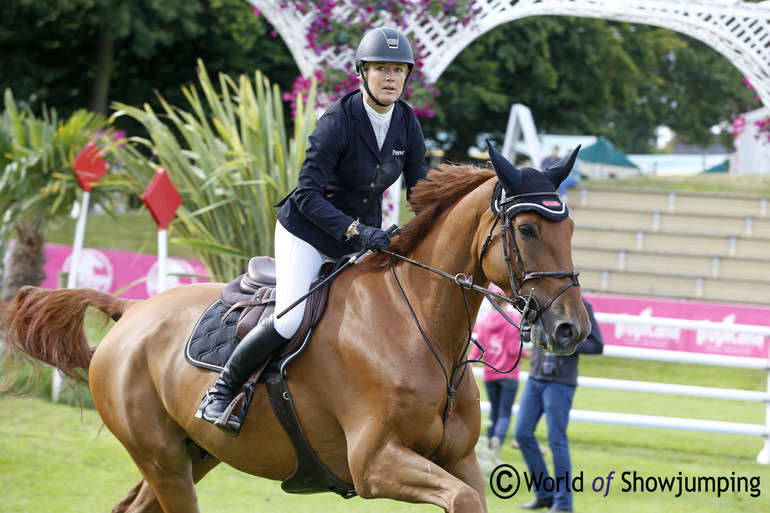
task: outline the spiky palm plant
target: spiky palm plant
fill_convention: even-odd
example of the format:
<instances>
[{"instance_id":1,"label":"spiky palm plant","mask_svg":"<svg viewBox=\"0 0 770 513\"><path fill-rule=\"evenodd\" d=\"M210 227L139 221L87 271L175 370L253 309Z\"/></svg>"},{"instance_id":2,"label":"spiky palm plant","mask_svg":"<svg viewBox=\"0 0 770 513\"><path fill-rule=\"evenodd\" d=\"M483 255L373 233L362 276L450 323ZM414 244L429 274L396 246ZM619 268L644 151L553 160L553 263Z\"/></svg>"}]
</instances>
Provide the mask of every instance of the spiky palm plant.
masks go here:
<instances>
[{"instance_id":1,"label":"spiky palm plant","mask_svg":"<svg viewBox=\"0 0 770 513\"><path fill-rule=\"evenodd\" d=\"M30 111L19 111L10 90L6 90L4 96L5 107L0 122L0 219L0 257L4 254L11 239L15 239L9 266L4 273L2 298L9 299L22 285L39 285L44 279L44 241L46 224L53 219L68 215L76 201L82 197L72 169L73 160L85 144L108 126L107 118L81 109L65 120L59 120L55 109L44 109L39 117ZM92 202L111 206L115 198L116 184L108 179L92 191Z\"/></svg>"},{"instance_id":2,"label":"spiky palm plant","mask_svg":"<svg viewBox=\"0 0 770 513\"><path fill-rule=\"evenodd\" d=\"M191 247L206 266L213 279L221 282L242 273L250 256L272 254L276 204L295 186L307 139L315 124L315 114L305 106L314 104L314 87L306 103L298 102L292 137L287 137L280 91L257 70L253 81L245 74L235 80L224 74L219 74L216 88L203 65L199 60L198 77L200 90L194 86L182 88L189 105L186 110L169 104L159 96L162 112L157 112L146 104L141 109L118 103L115 116L128 116L140 122L149 137L133 137L114 147L114 154L124 163L126 172L134 182L134 191L140 196L159 166L164 168L183 197L183 203L170 227L171 242Z\"/></svg>"}]
</instances>

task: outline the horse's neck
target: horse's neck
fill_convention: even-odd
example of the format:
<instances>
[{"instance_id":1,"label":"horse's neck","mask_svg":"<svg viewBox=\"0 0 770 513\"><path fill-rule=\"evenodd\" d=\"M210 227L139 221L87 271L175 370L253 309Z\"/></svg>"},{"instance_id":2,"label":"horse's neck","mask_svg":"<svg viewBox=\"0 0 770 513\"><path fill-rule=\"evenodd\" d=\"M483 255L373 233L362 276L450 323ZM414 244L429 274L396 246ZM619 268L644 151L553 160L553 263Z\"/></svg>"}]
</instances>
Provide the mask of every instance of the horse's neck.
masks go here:
<instances>
[{"instance_id":1,"label":"horse's neck","mask_svg":"<svg viewBox=\"0 0 770 513\"><path fill-rule=\"evenodd\" d=\"M400 265L397 274L405 274L402 284L410 290L405 291L408 297L419 298L419 301L412 301L420 323L427 336L447 361L457 361L462 355L468 341L471 323L475 321L483 297L476 292L465 290L465 298L462 288L452 279L409 265ZM417 249L412 257L417 261L450 274L468 278L473 277L476 284L484 282L483 276L472 276L480 273L475 247L477 243L473 235L478 228L478 215L470 215L464 211L452 211L442 220Z\"/></svg>"}]
</instances>

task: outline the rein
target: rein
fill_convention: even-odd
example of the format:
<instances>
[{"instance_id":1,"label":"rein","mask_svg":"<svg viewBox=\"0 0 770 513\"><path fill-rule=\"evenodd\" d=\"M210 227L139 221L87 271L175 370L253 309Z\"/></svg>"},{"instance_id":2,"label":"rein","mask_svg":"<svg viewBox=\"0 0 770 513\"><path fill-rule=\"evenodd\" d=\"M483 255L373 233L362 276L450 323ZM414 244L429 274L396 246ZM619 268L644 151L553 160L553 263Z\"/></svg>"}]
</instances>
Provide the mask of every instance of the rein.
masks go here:
<instances>
[{"instance_id":1,"label":"rein","mask_svg":"<svg viewBox=\"0 0 770 513\"><path fill-rule=\"evenodd\" d=\"M447 373L447 370L438 353L420 324L415 312L395 272L395 268L391 265L391 271L400 292L419 331L427 345L433 354L440 366L444 375L447 388L447 401L443 417L444 424L453 411L455 396L466 374L468 360L463 361L462 357L452 371L451 376ZM460 285L467 312L469 329L468 340L462 354L466 353L471 341L477 344L479 343L472 338L472 322L470 316L470 309L467 301L466 288L462 285ZM455 386L454 384L457 373L462 366L462 373L459 380Z\"/></svg>"},{"instance_id":2,"label":"rein","mask_svg":"<svg viewBox=\"0 0 770 513\"><path fill-rule=\"evenodd\" d=\"M403 299L423 339L433 354L440 366L445 378L447 389L447 402L443 418L444 423L453 412L455 396L466 374L468 364L475 363L480 363L500 373L510 373L517 367L520 361L524 341L524 337L521 337L519 356L511 368L507 370L501 370L480 359L473 360L460 358L459 362L454 367L450 376L437 351L422 327L399 279L392 265L391 272ZM467 298L466 290L474 290L483 293L487 299L503 316L508 322L520 330L524 329L506 314L492 298L496 298L516 305L511 298L473 283L473 277L467 277L462 273L453 275L426 265L404 256L385 250L381 251L386 254L415 266L435 273L443 277L453 280L460 288L466 309L468 325L468 341L465 346L462 354L466 354L471 343L475 344L481 351L481 358L485 353L485 349L472 335L472 323L470 309ZM527 312L532 299L531 295L527 298L523 312ZM462 372L455 386L455 378L462 367Z\"/></svg>"}]
</instances>

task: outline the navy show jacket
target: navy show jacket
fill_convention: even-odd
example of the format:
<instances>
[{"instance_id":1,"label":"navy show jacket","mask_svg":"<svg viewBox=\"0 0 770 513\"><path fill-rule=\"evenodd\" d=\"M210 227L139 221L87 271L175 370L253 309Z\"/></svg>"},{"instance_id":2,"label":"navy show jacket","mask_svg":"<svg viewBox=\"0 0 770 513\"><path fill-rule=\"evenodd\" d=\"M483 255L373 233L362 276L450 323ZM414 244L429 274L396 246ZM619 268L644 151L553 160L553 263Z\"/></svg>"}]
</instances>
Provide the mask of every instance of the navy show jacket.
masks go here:
<instances>
[{"instance_id":1,"label":"navy show jacket","mask_svg":"<svg viewBox=\"0 0 770 513\"><path fill-rule=\"evenodd\" d=\"M309 139L310 145L306 151L306 158L300 170L297 187L279 205L278 220L286 230L307 242L330 258L338 259L347 254L359 251L361 247L352 240L345 242L345 233L356 218L364 225L380 227L382 220L382 193L403 174L408 190L427 175L426 152L423 133L413 109L401 99L394 104L390 127L381 150L379 150L373 128L364 107L361 92L357 90L347 94L335 103L322 115Z\"/></svg>"}]
</instances>

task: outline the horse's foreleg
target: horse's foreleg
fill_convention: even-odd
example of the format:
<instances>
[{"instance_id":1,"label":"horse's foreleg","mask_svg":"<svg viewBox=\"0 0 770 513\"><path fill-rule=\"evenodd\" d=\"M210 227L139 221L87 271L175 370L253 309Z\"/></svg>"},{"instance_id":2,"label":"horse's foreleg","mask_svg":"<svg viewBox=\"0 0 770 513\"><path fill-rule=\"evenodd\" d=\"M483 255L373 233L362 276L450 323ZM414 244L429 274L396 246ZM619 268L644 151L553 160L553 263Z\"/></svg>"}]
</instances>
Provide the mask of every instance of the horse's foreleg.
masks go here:
<instances>
[{"instance_id":1,"label":"horse's foreleg","mask_svg":"<svg viewBox=\"0 0 770 513\"><path fill-rule=\"evenodd\" d=\"M450 473L469 485L476 490L480 497L486 512L485 480L475 453L475 443L478 439L481 421L479 417L478 392L474 394L466 394L457 402L458 406L453 417L445 426L444 442L434 454L433 458Z\"/></svg>"},{"instance_id":2,"label":"horse's foreleg","mask_svg":"<svg viewBox=\"0 0 770 513\"><path fill-rule=\"evenodd\" d=\"M137 485L120 501L112 508L112 513L164 513L156 498L152 489L145 479L141 479Z\"/></svg>"},{"instance_id":3,"label":"horse's foreleg","mask_svg":"<svg viewBox=\"0 0 770 513\"><path fill-rule=\"evenodd\" d=\"M477 490L451 474L436 464L397 442L393 441L385 445L372 458L351 456L350 466L357 493L364 498L386 498L415 503L427 503L442 507L446 513L486 513L485 502Z\"/></svg>"},{"instance_id":4,"label":"horse's foreleg","mask_svg":"<svg viewBox=\"0 0 770 513\"><path fill-rule=\"evenodd\" d=\"M480 467L475 451L476 442L479 438L481 422L479 403L479 390L474 380L468 379L463 382L461 390L457 397L455 412L445 424L445 429L442 443L432 458L450 473L469 485L476 490L486 511L486 481Z\"/></svg>"},{"instance_id":5,"label":"horse's foreleg","mask_svg":"<svg viewBox=\"0 0 770 513\"><path fill-rule=\"evenodd\" d=\"M446 467L447 471L469 485L477 491L483 505L483 511L487 511L485 491L486 482L482 471L475 453L468 455L464 458L458 460L453 464Z\"/></svg>"}]
</instances>

